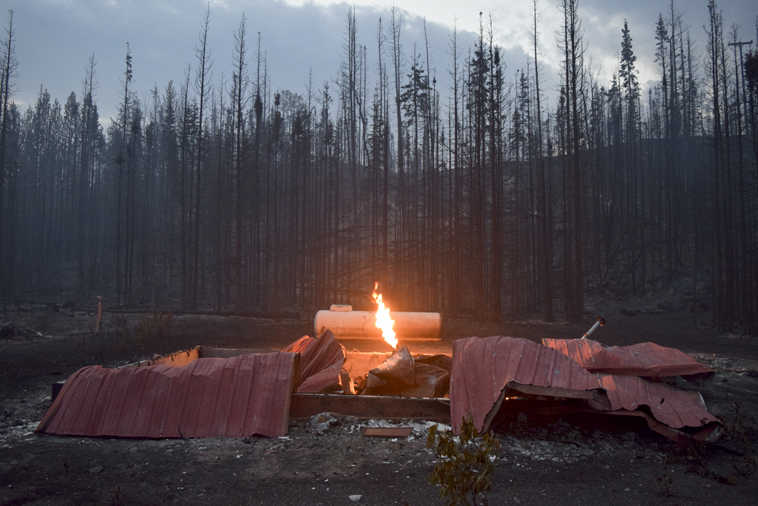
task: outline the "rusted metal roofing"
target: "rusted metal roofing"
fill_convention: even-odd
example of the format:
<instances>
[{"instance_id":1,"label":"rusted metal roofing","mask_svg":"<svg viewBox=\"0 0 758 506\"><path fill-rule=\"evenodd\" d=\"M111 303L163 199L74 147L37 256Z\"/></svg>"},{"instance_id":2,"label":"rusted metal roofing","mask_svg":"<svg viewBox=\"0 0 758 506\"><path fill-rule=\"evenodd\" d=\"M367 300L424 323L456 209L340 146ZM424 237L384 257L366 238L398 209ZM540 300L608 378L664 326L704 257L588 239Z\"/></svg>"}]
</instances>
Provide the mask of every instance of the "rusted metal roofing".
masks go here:
<instances>
[{"instance_id":1,"label":"rusted metal roofing","mask_svg":"<svg viewBox=\"0 0 758 506\"><path fill-rule=\"evenodd\" d=\"M308 336L304 336L287 347L282 351L300 353L300 373L296 392L303 393L318 393L332 391L340 387L340 375L345 359L345 351L343 346L338 343L333 333L327 330L318 339Z\"/></svg>"},{"instance_id":2,"label":"rusted metal roofing","mask_svg":"<svg viewBox=\"0 0 758 506\"><path fill-rule=\"evenodd\" d=\"M707 411L701 396L694 392L681 391L665 384L652 382L639 377L592 373L580 366L579 361L569 359L570 355L525 339L505 337L472 338L459 339L454 343L450 393L451 421L455 429L459 428L465 416L470 416L478 430L487 430L509 391L534 395L584 399L595 410L628 413L645 407L657 421L676 429L687 427L696 428L719 421ZM581 357L590 347L576 347L576 353Z\"/></svg>"},{"instance_id":3,"label":"rusted metal roofing","mask_svg":"<svg viewBox=\"0 0 758 506\"><path fill-rule=\"evenodd\" d=\"M543 345L558 351L583 367L588 368L592 366L594 357L604 348L599 342L588 339L566 339L542 338Z\"/></svg>"},{"instance_id":4,"label":"rusted metal roofing","mask_svg":"<svg viewBox=\"0 0 758 506\"><path fill-rule=\"evenodd\" d=\"M664 347L652 342L645 342L627 346L604 347L601 343L587 339L542 339L543 345L559 351L592 372L603 372L613 374L661 378L659 377L681 376L712 373L712 369L698 362L690 356L677 349Z\"/></svg>"},{"instance_id":5,"label":"rusted metal roofing","mask_svg":"<svg viewBox=\"0 0 758 506\"><path fill-rule=\"evenodd\" d=\"M460 427L465 416L471 416L475 427L481 431L486 431L502 403L509 384L514 383L559 389L567 391L585 391L599 388L597 378L564 355L527 339L495 336L486 338L474 337L456 340L453 346L453 360L450 385L451 422L456 430Z\"/></svg>"},{"instance_id":6,"label":"rusted metal roofing","mask_svg":"<svg viewBox=\"0 0 758 506\"><path fill-rule=\"evenodd\" d=\"M688 427L700 427L719 420L708 412L703 399L697 392L679 390L663 383L649 381L639 377L602 374L597 374L600 384L604 390L610 403L610 411L616 411L620 410L633 411L641 407L647 407L654 418L670 427L677 429Z\"/></svg>"},{"instance_id":7,"label":"rusted metal roofing","mask_svg":"<svg viewBox=\"0 0 758 506\"><path fill-rule=\"evenodd\" d=\"M278 436L287 432L297 355L293 353L264 353L243 355L231 358L200 358L184 366L157 365L111 369L95 366L82 368L70 377L38 426L37 432L62 435L160 438L187 437L239 437L251 435Z\"/></svg>"}]
</instances>

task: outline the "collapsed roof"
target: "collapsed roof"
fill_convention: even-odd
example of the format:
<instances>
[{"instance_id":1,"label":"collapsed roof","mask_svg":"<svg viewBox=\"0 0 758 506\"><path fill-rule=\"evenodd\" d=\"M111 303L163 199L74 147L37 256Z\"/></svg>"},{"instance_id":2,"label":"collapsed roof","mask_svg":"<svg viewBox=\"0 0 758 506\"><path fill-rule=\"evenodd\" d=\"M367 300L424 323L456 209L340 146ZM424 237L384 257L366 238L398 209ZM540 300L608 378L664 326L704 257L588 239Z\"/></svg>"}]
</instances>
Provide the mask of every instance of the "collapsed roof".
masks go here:
<instances>
[{"instance_id":1,"label":"collapsed roof","mask_svg":"<svg viewBox=\"0 0 758 506\"><path fill-rule=\"evenodd\" d=\"M134 437L143 438L215 437L223 436L240 437L256 434L271 437L287 434L290 401L296 367L297 353L269 353L247 354L229 358L198 358L188 363L125 367L112 369L95 366L83 367L69 378L38 426L37 432L61 435Z\"/></svg>"},{"instance_id":2,"label":"collapsed roof","mask_svg":"<svg viewBox=\"0 0 758 506\"><path fill-rule=\"evenodd\" d=\"M223 357L203 357L197 348L134 366L111 369L95 366L85 367L71 376L40 423L37 432L64 435L166 438L264 435L275 436L286 434L293 394L353 392L351 374L361 374L347 363L345 349L328 330L318 338L305 336L277 353L252 353L248 350L213 349ZM470 416L478 430L486 432L510 396L578 400L588 412L643 417L652 429L670 438L691 437L706 439L721 422L708 412L701 396L649 378L713 372L684 353L650 343L610 348L586 339L545 339L542 344L520 338L496 336L484 338L472 337L454 341L450 378L450 419L455 430ZM403 396L442 395L438 388L407 388Z\"/></svg>"},{"instance_id":3,"label":"collapsed roof","mask_svg":"<svg viewBox=\"0 0 758 506\"><path fill-rule=\"evenodd\" d=\"M595 341L547 339L547 346L525 339L496 336L484 338L472 337L454 342L450 395L452 426L458 430L465 417L470 417L478 430L486 432L511 391L513 396L522 393L554 398L583 399L591 410L646 418L651 428L669 437L676 434L670 429L695 429L695 438L707 438L720 421L708 412L699 393L681 390L660 382L656 382L634 375L594 373L593 370L614 370L614 364L624 373L650 371L652 376L673 375L682 371L698 374L711 371L703 366L682 367L682 352L649 344L607 349Z\"/></svg>"}]
</instances>

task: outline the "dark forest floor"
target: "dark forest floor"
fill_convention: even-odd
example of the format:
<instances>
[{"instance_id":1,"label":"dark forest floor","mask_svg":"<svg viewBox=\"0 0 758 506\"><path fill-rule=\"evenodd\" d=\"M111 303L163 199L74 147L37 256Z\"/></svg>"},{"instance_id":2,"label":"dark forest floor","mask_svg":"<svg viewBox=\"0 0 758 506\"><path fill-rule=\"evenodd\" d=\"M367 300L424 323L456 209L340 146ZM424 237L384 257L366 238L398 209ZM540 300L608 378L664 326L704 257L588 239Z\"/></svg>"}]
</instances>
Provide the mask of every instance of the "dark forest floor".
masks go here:
<instances>
[{"instance_id":1,"label":"dark forest floor","mask_svg":"<svg viewBox=\"0 0 758 506\"><path fill-rule=\"evenodd\" d=\"M363 438L358 428L367 421L338 416L336 424L321 434L306 420L291 420L289 435L283 438L167 440L135 440L37 436L33 432L50 403L50 385L85 365L97 363L113 366L198 344L277 349L311 330L311 321L207 316L177 316L161 322L145 314L105 314L103 333L92 334L94 314L55 306L31 305L0 313L0 323L11 321L22 336L0 338L0 504L353 504L348 495L362 495L359 504L433 504L441 502L436 488L427 481L435 458L425 447L424 425L417 422L411 438L395 440ZM580 336L598 313L609 322L592 337L610 346L650 340L690 352L717 369L717 374L699 386L710 410L725 422L725 434L716 445L682 448L641 426L617 423L602 426L563 420L523 425L497 437L501 440L490 504L688 504L695 503L754 504L758 493L758 339L718 333L707 327L708 314L638 302L610 304L589 300L587 320L582 326L533 320L499 323L462 319L444 320L442 343L412 345L412 351L448 348L456 337L499 334L532 338ZM365 342L347 344L362 350L383 349L381 344Z\"/></svg>"}]
</instances>

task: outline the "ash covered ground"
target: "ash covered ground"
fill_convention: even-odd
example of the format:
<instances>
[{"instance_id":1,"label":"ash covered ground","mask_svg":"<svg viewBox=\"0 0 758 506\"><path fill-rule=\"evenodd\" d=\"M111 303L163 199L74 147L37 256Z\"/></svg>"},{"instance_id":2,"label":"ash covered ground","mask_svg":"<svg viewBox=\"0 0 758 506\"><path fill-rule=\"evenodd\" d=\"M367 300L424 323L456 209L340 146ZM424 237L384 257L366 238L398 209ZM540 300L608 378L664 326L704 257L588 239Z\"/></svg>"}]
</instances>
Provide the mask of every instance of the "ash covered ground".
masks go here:
<instances>
[{"instance_id":1,"label":"ash covered ground","mask_svg":"<svg viewBox=\"0 0 758 506\"><path fill-rule=\"evenodd\" d=\"M429 424L416 420L363 420L352 417L326 415L290 421L289 434L282 438L142 440L40 436L32 432L50 404L50 385L85 365L99 363L110 367L199 344L277 350L310 330L308 321L206 316L176 316L160 322L148 314L105 314L103 333L91 333L95 312L52 305L27 305L8 308L0 321L13 324L15 332L0 339L0 504L356 504L413 504L442 504L438 490L428 479L436 459L425 443ZM521 415L499 438L493 487L488 496L491 504L576 504L580 503L647 504L697 503L754 504L758 493L758 442L758 342L752 337L718 333L705 325L703 316L684 309L641 304L601 308L609 323L593 337L610 346L650 340L687 351L717 370L715 377L694 386L701 391L710 410L724 422L724 434L716 444L680 446L633 422L567 419L537 420ZM467 320L445 320L443 342L434 347L448 347L456 337L498 335L529 337L577 337L593 320L588 312L586 326L530 321L498 323ZM414 429L408 438L384 439L361 436L362 426L407 425ZM347 343L363 351L384 350L381 343ZM428 345L411 345L412 351L423 352Z\"/></svg>"}]
</instances>

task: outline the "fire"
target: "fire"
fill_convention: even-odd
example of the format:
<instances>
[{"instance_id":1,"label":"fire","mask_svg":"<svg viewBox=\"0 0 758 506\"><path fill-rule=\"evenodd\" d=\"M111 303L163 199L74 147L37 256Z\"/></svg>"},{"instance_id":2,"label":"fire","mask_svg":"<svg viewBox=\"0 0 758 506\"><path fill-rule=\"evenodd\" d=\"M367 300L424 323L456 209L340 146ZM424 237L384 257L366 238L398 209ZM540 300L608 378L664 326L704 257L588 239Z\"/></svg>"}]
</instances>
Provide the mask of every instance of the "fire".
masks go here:
<instances>
[{"instance_id":1,"label":"fire","mask_svg":"<svg viewBox=\"0 0 758 506\"><path fill-rule=\"evenodd\" d=\"M381 330L383 339L394 349L396 349L398 342L395 331L393 330L394 322L390 315L390 309L383 303L382 294L377 292L378 288L378 282L375 282L372 297L377 305L376 318L375 326Z\"/></svg>"}]
</instances>

